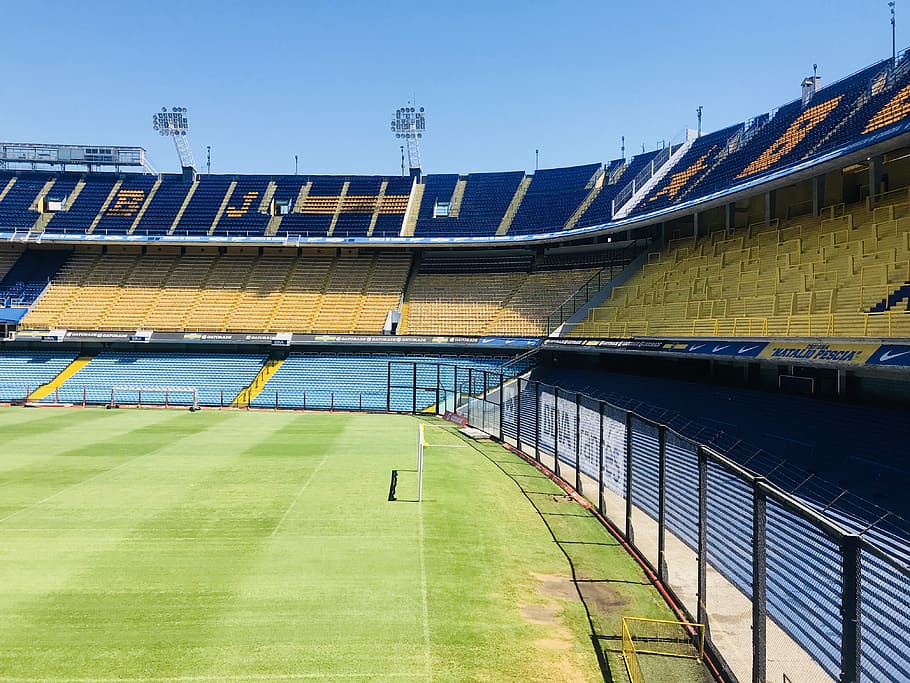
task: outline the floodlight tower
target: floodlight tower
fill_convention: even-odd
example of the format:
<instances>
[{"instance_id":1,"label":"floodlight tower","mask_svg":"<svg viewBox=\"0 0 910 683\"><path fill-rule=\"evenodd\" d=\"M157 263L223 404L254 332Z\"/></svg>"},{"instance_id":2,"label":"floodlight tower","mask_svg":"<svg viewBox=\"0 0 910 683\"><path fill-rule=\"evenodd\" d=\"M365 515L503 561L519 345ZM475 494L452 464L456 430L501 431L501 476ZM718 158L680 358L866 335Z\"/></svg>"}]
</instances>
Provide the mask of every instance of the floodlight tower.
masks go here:
<instances>
[{"instance_id":1,"label":"floodlight tower","mask_svg":"<svg viewBox=\"0 0 910 683\"><path fill-rule=\"evenodd\" d=\"M426 130L424 107L414 107L409 101L408 106L397 109L391 124L391 130L397 138L405 142L411 177L420 178L422 172L419 142Z\"/></svg>"},{"instance_id":2,"label":"floodlight tower","mask_svg":"<svg viewBox=\"0 0 910 683\"><path fill-rule=\"evenodd\" d=\"M172 136L184 174L188 171L195 174L195 162L193 154L187 135L188 128L187 107L172 107L170 112L166 107L162 107L161 112L153 114L153 128L163 136Z\"/></svg>"}]
</instances>

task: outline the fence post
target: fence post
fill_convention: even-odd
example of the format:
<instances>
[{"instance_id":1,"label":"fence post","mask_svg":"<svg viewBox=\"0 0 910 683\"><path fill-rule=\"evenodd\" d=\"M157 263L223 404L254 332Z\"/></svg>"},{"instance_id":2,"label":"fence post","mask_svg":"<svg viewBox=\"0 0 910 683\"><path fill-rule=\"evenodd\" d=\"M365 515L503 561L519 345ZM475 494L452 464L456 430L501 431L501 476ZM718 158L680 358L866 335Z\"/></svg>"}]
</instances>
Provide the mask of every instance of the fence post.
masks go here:
<instances>
[{"instance_id":1,"label":"fence post","mask_svg":"<svg viewBox=\"0 0 910 683\"><path fill-rule=\"evenodd\" d=\"M417 398L417 364L415 361L412 365L412 414L416 414L417 410L416 406L417 406L416 400Z\"/></svg>"},{"instance_id":2,"label":"fence post","mask_svg":"<svg viewBox=\"0 0 910 683\"><path fill-rule=\"evenodd\" d=\"M521 417L521 406L522 380L519 376L517 379L516 377L517 387L515 406L516 445L518 450L522 451Z\"/></svg>"},{"instance_id":3,"label":"fence post","mask_svg":"<svg viewBox=\"0 0 910 683\"><path fill-rule=\"evenodd\" d=\"M767 618L766 585L767 572L766 565L767 536L766 523L767 496L763 486L765 479L758 477L753 484L753 522L752 587L753 591L752 606L753 623L752 646L753 655L752 668L752 677L754 681L766 681L766 630Z\"/></svg>"},{"instance_id":4,"label":"fence post","mask_svg":"<svg viewBox=\"0 0 910 683\"><path fill-rule=\"evenodd\" d=\"M603 474L604 464L603 460L604 440L604 415L605 401L599 400L599 438L598 461L598 510L601 515L605 515L605 505L603 488L604 488Z\"/></svg>"},{"instance_id":5,"label":"fence post","mask_svg":"<svg viewBox=\"0 0 910 683\"><path fill-rule=\"evenodd\" d=\"M482 370L482 381L483 385L481 397L482 397L481 406L481 415L482 429L486 432L488 431L487 422L488 405L487 404L488 370Z\"/></svg>"},{"instance_id":6,"label":"fence post","mask_svg":"<svg viewBox=\"0 0 910 683\"><path fill-rule=\"evenodd\" d=\"M658 552L657 573L660 581L666 583L667 579L666 550L666 539L665 535L666 527L666 427L662 425L658 427L658 460L658 507Z\"/></svg>"},{"instance_id":7,"label":"fence post","mask_svg":"<svg viewBox=\"0 0 910 683\"><path fill-rule=\"evenodd\" d=\"M453 413L458 414L460 395L458 381L458 366L456 363L453 367L453 394L454 398Z\"/></svg>"},{"instance_id":8,"label":"fence post","mask_svg":"<svg viewBox=\"0 0 910 683\"><path fill-rule=\"evenodd\" d=\"M554 386L554 470L556 475L560 477L559 450L560 425L559 414L559 388Z\"/></svg>"},{"instance_id":9,"label":"fence post","mask_svg":"<svg viewBox=\"0 0 910 683\"><path fill-rule=\"evenodd\" d=\"M142 406L142 393L141 388L138 392L138 407L141 408Z\"/></svg>"},{"instance_id":10,"label":"fence post","mask_svg":"<svg viewBox=\"0 0 910 683\"><path fill-rule=\"evenodd\" d=\"M392 411L390 409L391 405L391 371L392 361L387 361L387 386L386 409L387 414Z\"/></svg>"},{"instance_id":11,"label":"fence post","mask_svg":"<svg viewBox=\"0 0 910 683\"><path fill-rule=\"evenodd\" d=\"M306 410L307 408L307 395L305 390L303 393L303 409Z\"/></svg>"},{"instance_id":12,"label":"fence post","mask_svg":"<svg viewBox=\"0 0 910 683\"><path fill-rule=\"evenodd\" d=\"M363 410L362 392L359 392L359 411L362 412Z\"/></svg>"},{"instance_id":13,"label":"fence post","mask_svg":"<svg viewBox=\"0 0 910 683\"><path fill-rule=\"evenodd\" d=\"M861 575L861 537L852 534L843 536L840 543L842 562L842 603L841 607L842 623L841 668L841 681L860 681L860 673L861 623L860 618Z\"/></svg>"},{"instance_id":14,"label":"fence post","mask_svg":"<svg viewBox=\"0 0 910 683\"><path fill-rule=\"evenodd\" d=\"M440 394L441 374L440 365L438 362L436 365L436 376L435 399L435 414L438 415L440 414Z\"/></svg>"},{"instance_id":15,"label":"fence post","mask_svg":"<svg viewBox=\"0 0 910 683\"><path fill-rule=\"evenodd\" d=\"M222 389L220 392L220 409L224 409L224 392Z\"/></svg>"},{"instance_id":16,"label":"fence post","mask_svg":"<svg viewBox=\"0 0 910 683\"><path fill-rule=\"evenodd\" d=\"M275 411L279 411L279 391L277 388L275 391Z\"/></svg>"},{"instance_id":17,"label":"fence post","mask_svg":"<svg viewBox=\"0 0 910 683\"><path fill-rule=\"evenodd\" d=\"M330 393L330 412L334 412L334 391L333 391L331 392Z\"/></svg>"},{"instance_id":18,"label":"fence post","mask_svg":"<svg viewBox=\"0 0 910 683\"><path fill-rule=\"evenodd\" d=\"M503 426L505 401L504 396L504 374L500 373L499 378L499 440L504 442L504 424Z\"/></svg>"},{"instance_id":19,"label":"fence post","mask_svg":"<svg viewBox=\"0 0 910 683\"><path fill-rule=\"evenodd\" d=\"M477 426L473 422L472 416L473 408L473 391L474 387L473 368L468 367L468 381L467 400L466 404L467 410L467 421L470 426Z\"/></svg>"},{"instance_id":20,"label":"fence post","mask_svg":"<svg viewBox=\"0 0 910 683\"><path fill-rule=\"evenodd\" d=\"M625 529L627 540L634 545L634 531L632 521L632 480L633 468L632 445L632 425L633 421L631 413L626 412L626 436L625 441L626 459L625 476L626 512Z\"/></svg>"},{"instance_id":21,"label":"fence post","mask_svg":"<svg viewBox=\"0 0 910 683\"><path fill-rule=\"evenodd\" d=\"M698 536L697 601L697 621L705 626L706 638L708 630L706 603L707 527L707 504L708 500L707 467L707 452L703 447L698 446Z\"/></svg>"},{"instance_id":22,"label":"fence post","mask_svg":"<svg viewBox=\"0 0 910 683\"><path fill-rule=\"evenodd\" d=\"M576 392L575 401L576 406L575 427L575 489L580 495L582 492L582 485L580 469L580 416L581 394Z\"/></svg>"},{"instance_id":23,"label":"fence post","mask_svg":"<svg viewBox=\"0 0 910 683\"><path fill-rule=\"evenodd\" d=\"M540 437L541 401L541 389L540 382L536 380L535 385L536 398L535 405L535 436L534 440L535 458L538 463L540 462L540 451L539 447Z\"/></svg>"}]
</instances>

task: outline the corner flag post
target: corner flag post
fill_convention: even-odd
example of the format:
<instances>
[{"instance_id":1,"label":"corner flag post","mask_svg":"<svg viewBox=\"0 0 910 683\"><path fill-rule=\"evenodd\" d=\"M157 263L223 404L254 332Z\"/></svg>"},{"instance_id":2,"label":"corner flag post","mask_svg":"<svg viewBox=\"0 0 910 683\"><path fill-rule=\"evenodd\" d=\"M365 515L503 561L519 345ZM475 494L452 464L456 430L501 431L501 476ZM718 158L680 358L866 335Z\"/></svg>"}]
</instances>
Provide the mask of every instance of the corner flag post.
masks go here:
<instances>
[{"instance_id":1,"label":"corner flag post","mask_svg":"<svg viewBox=\"0 0 910 683\"><path fill-rule=\"evenodd\" d=\"M418 481L418 502L422 501L423 466L425 439L424 428L424 424L419 424L418 441L418 454L417 459Z\"/></svg>"}]
</instances>

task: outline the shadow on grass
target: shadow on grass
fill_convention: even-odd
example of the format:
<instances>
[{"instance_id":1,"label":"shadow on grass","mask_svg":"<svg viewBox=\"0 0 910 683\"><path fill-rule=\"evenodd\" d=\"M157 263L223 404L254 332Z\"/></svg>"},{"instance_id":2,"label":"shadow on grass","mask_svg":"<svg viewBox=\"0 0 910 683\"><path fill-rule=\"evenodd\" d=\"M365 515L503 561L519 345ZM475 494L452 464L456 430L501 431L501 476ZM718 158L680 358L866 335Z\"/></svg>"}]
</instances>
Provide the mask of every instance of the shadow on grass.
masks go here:
<instances>
[{"instance_id":1,"label":"shadow on grass","mask_svg":"<svg viewBox=\"0 0 910 683\"><path fill-rule=\"evenodd\" d=\"M596 623L603 616L597 612L596 601L592 599L590 592L583 589L583 584L591 579L579 578L575 559L569 549L573 544L610 546L608 543L591 544L582 540L562 538L547 519L551 517L590 517L586 514L548 512L543 509L552 505L554 496L561 496L557 489L547 492L525 489L532 482L524 481L529 479L535 482L547 478L543 475L514 474L509 470L518 464L514 459L502 460L493 457L471 440L453 431L473 449L496 466L517 485L536 512L565 557L570 567L572 581L579 599L584 608L589 628L589 636L596 655L603 681L614 681L611 666L602 643L620 637L598 631ZM609 579L602 579L605 583Z\"/></svg>"}]
</instances>

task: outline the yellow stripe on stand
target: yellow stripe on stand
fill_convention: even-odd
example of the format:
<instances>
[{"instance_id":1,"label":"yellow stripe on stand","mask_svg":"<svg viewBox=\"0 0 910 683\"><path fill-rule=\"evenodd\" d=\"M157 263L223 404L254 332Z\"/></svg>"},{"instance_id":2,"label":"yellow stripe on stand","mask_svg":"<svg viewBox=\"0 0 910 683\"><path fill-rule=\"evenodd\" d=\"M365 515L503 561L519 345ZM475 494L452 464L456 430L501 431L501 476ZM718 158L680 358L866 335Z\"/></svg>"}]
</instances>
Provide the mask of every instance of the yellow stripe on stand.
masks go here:
<instances>
[{"instance_id":1,"label":"yellow stripe on stand","mask_svg":"<svg viewBox=\"0 0 910 683\"><path fill-rule=\"evenodd\" d=\"M71 363L56 377L51 381L44 385L38 388L29 395L29 400L39 400L48 396L61 386L67 380L75 374L92 360L93 356L82 356L77 358Z\"/></svg>"}]
</instances>

